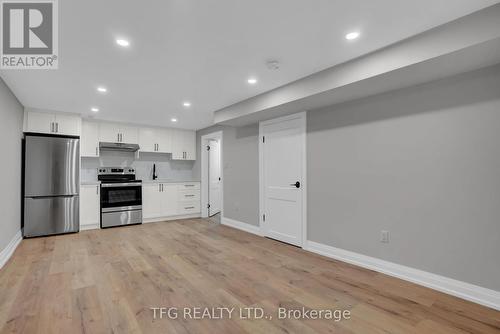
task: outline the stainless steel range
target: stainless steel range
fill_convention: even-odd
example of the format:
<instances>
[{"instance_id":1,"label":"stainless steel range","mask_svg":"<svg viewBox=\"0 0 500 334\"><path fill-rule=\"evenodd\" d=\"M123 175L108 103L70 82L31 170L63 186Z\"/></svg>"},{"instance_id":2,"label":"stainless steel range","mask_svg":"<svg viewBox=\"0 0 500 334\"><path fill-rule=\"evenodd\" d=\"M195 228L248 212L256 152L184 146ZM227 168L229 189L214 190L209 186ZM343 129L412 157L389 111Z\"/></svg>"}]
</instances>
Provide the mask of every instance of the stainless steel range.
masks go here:
<instances>
[{"instance_id":1,"label":"stainless steel range","mask_svg":"<svg viewBox=\"0 0 500 334\"><path fill-rule=\"evenodd\" d=\"M142 224L142 184L141 180L136 180L135 170L133 168L113 167L98 168L98 180L101 181L101 228L105 228L128 225Z\"/></svg>"}]
</instances>

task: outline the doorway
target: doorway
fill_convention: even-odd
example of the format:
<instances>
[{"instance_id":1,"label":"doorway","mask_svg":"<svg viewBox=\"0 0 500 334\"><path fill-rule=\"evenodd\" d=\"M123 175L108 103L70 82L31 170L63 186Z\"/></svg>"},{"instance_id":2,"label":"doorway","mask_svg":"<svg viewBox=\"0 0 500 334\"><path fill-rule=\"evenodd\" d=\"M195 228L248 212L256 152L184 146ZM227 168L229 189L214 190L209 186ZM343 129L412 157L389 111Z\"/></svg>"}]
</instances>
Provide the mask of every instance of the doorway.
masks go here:
<instances>
[{"instance_id":1,"label":"doorway","mask_svg":"<svg viewBox=\"0 0 500 334\"><path fill-rule=\"evenodd\" d=\"M260 122L259 127L259 136L260 140L259 149L260 209L260 221L261 233L265 236L301 247L305 245L306 233L306 112L296 114Z\"/></svg>"},{"instance_id":2,"label":"doorway","mask_svg":"<svg viewBox=\"0 0 500 334\"><path fill-rule=\"evenodd\" d=\"M219 223L223 210L223 184L222 151L222 131L221 131L201 136L201 173L202 178L201 182L202 192L201 196L202 212L202 217L208 218L212 221Z\"/></svg>"}]
</instances>

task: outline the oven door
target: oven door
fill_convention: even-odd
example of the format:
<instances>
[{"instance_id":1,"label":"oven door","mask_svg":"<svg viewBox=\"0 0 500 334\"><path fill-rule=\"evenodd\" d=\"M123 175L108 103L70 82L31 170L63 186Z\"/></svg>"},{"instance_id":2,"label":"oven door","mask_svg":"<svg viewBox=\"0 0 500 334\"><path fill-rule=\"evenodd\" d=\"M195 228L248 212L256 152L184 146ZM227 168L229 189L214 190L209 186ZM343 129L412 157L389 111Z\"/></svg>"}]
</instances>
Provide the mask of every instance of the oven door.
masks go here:
<instances>
[{"instance_id":1,"label":"oven door","mask_svg":"<svg viewBox=\"0 0 500 334\"><path fill-rule=\"evenodd\" d=\"M101 207L103 212L108 211L104 209L112 208L131 207L142 206L142 188L141 183L105 183L101 185Z\"/></svg>"}]
</instances>

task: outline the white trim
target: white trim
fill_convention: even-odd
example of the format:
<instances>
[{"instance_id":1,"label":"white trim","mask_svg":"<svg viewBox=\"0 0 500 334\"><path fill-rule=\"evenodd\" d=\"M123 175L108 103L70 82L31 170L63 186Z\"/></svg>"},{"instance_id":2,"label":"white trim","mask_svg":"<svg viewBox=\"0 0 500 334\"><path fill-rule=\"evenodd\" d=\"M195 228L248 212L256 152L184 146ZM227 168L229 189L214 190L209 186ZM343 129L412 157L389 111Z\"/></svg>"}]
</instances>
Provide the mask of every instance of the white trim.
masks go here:
<instances>
[{"instance_id":1,"label":"white trim","mask_svg":"<svg viewBox=\"0 0 500 334\"><path fill-rule=\"evenodd\" d=\"M143 219L143 224L159 222L186 219L201 218L200 213L198 213L194 214L182 215L163 217L151 218Z\"/></svg>"},{"instance_id":2,"label":"white trim","mask_svg":"<svg viewBox=\"0 0 500 334\"><path fill-rule=\"evenodd\" d=\"M96 229L100 229L100 223L96 223L98 224L93 224L81 225L80 227L80 231L92 230Z\"/></svg>"},{"instance_id":3,"label":"white trim","mask_svg":"<svg viewBox=\"0 0 500 334\"><path fill-rule=\"evenodd\" d=\"M262 236L259 226L253 225L239 221L225 217L221 216L221 224L224 225L232 227L243 231L261 236Z\"/></svg>"},{"instance_id":4,"label":"white trim","mask_svg":"<svg viewBox=\"0 0 500 334\"><path fill-rule=\"evenodd\" d=\"M22 240L22 233L20 229L14 236L9 243L0 253L0 269L5 265L13 254L17 247L20 243Z\"/></svg>"},{"instance_id":5,"label":"white trim","mask_svg":"<svg viewBox=\"0 0 500 334\"><path fill-rule=\"evenodd\" d=\"M300 242L301 242L300 247L304 247L307 243L307 141L307 111L303 111L295 114L280 117L269 120L259 122L259 148L258 146L259 154L259 215L260 235L266 235L263 221L264 205L263 163L263 151L262 130L263 126L271 124L299 118L302 119L302 134L303 138L302 143L302 148L304 156L302 158L302 178L301 182L302 188L302 202L303 206L302 211L302 228Z\"/></svg>"},{"instance_id":6,"label":"white trim","mask_svg":"<svg viewBox=\"0 0 500 334\"><path fill-rule=\"evenodd\" d=\"M500 310L500 292L435 274L398 264L330 246L308 240L304 249L308 251L372 270L436 290L476 303L498 310Z\"/></svg>"},{"instance_id":7,"label":"white trim","mask_svg":"<svg viewBox=\"0 0 500 334\"><path fill-rule=\"evenodd\" d=\"M208 141L211 139L219 140L220 159L221 177L221 185L220 183L221 190L220 194L221 208L221 217L225 216L224 215L224 188L223 147L223 131L218 131L201 136L200 140L201 174L201 218L207 218L209 214L207 206L209 194L209 190L208 159L208 151L205 149L208 144Z\"/></svg>"}]
</instances>

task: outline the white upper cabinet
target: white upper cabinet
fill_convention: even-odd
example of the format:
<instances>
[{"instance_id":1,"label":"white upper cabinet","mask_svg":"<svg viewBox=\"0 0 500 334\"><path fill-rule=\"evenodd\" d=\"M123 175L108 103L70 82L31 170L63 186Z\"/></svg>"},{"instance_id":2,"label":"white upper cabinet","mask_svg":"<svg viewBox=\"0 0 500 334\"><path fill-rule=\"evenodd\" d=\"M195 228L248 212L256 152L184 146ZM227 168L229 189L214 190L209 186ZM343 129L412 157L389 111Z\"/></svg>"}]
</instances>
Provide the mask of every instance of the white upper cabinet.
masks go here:
<instances>
[{"instance_id":1,"label":"white upper cabinet","mask_svg":"<svg viewBox=\"0 0 500 334\"><path fill-rule=\"evenodd\" d=\"M100 124L99 135L99 140L102 142L127 143L130 144L138 144L138 129L135 127L119 124L113 123L103 122Z\"/></svg>"},{"instance_id":2,"label":"white upper cabinet","mask_svg":"<svg viewBox=\"0 0 500 334\"><path fill-rule=\"evenodd\" d=\"M59 114L55 114L55 125L57 134L66 135L76 135L81 136L81 118L77 115Z\"/></svg>"},{"instance_id":3,"label":"white upper cabinet","mask_svg":"<svg viewBox=\"0 0 500 334\"><path fill-rule=\"evenodd\" d=\"M196 160L196 135L195 131L186 131L185 136L185 144L186 160Z\"/></svg>"},{"instance_id":4,"label":"white upper cabinet","mask_svg":"<svg viewBox=\"0 0 500 334\"><path fill-rule=\"evenodd\" d=\"M119 136L120 131L118 125L114 123L100 123L99 128L99 141L102 142L119 142L120 137Z\"/></svg>"},{"instance_id":5,"label":"white upper cabinet","mask_svg":"<svg viewBox=\"0 0 500 334\"><path fill-rule=\"evenodd\" d=\"M44 133L53 133L54 129L54 114L39 112L25 112L25 132Z\"/></svg>"},{"instance_id":6,"label":"white upper cabinet","mask_svg":"<svg viewBox=\"0 0 500 334\"><path fill-rule=\"evenodd\" d=\"M27 110L24 115L25 119L24 124L24 132L51 134L63 135L80 136L81 132L81 118L77 115L58 113L41 112L37 111Z\"/></svg>"},{"instance_id":7,"label":"white upper cabinet","mask_svg":"<svg viewBox=\"0 0 500 334\"><path fill-rule=\"evenodd\" d=\"M151 128L139 128L139 141L140 151L144 152L171 153L171 129Z\"/></svg>"},{"instance_id":8,"label":"white upper cabinet","mask_svg":"<svg viewBox=\"0 0 500 334\"><path fill-rule=\"evenodd\" d=\"M151 128L140 128L139 131L139 141L140 151L143 152L156 152L157 144L156 136L156 132L155 129Z\"/></svg>"},{"instance_id":9,"label":"white upper cabinet","mask_svg":"<svg viewBox=\"0 0 500 334\"><path fill-rule=\"evenodd\" d=\"M119 127L121 136L121 141L119 142L133 144L137 144L139 143L138 132L138 127L120 125L122 126Z\"/></svg>"},{"instance_id":10,"label":"white upper cabinet","mask_svg":"<svg viewBox=\"0 0 500 334\"><path fill-rule=\"evenodd\" d=\"M196 135L194 131L186 130L181 130L177 129L173 130L172 141L172 159L177 160L196 160Z\"/></svg>"},{"instance_id":11,"label":"white upper cabinet","mask_svg":"<svg viewBox=\"0 0 500 334\"><path fill-rule=\"evenodd\" d=\"M158 129L156 132L159 139L158 140L157 152L164 153L171 153L172 151L172 130L170 129Z\"/></svg>"},{"instance_id":12,"label":"white upper cabinet","mask_svg":"<svg viewBox=\"0 0 500 334\"><path fill-rule=\"evenodd\" d=\"M184 141L183 130L179 130L175 129L172 133L172 159L177 160L184 160L185 155L184 148Z\"/></svg>"},{"instance_id":13,"label":"white upper cabinet","mask_svg":"<svg viewBox=\"0 0 500 334\"><path fill-rule=\"evenodd\" d=\"M82 126L81 147L80 149L82 157L99 157L99 123L86 121L82 121Z\"/></svg>"}]
</instances>

